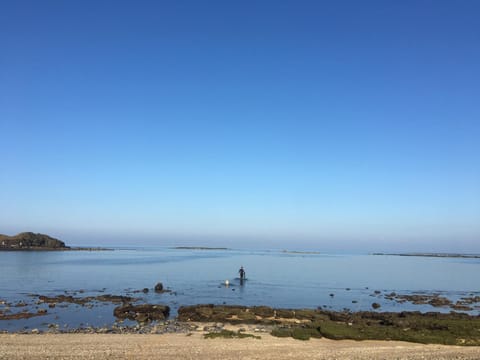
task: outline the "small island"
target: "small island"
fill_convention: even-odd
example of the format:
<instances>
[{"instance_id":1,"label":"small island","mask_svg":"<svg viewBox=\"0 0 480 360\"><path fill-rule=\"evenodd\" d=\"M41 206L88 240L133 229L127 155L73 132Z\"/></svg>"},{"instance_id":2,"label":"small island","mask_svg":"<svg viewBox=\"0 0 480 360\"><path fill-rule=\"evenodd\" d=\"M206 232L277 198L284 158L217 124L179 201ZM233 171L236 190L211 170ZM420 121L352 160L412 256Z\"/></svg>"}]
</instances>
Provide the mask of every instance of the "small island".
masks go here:
<instances>
[{"instance_id":1,"label":"small island","mask_svg":"<svg viewBox=\"0 0 480 360\"><path fill-rule=\"evenodd\" d=\"M16 235L11 236L0 234L0 250L64 250L70 248L62 241L44 234L35 233L31 232L23 232Z\"/></svg>"},{"instance_id":2,"label":"small island","mask_svg":"<svg viewBox=\"0 0 480 360\"><path fill-rule=\"evenodd\" d=\"M106 248L88 247L73 247L67 246L63 241L44 234L29 232L23 232L16 235L11 236L0 234L0 251L59 251L82 250L92 251L111 250Z\"/></svg>"}]
</instances>

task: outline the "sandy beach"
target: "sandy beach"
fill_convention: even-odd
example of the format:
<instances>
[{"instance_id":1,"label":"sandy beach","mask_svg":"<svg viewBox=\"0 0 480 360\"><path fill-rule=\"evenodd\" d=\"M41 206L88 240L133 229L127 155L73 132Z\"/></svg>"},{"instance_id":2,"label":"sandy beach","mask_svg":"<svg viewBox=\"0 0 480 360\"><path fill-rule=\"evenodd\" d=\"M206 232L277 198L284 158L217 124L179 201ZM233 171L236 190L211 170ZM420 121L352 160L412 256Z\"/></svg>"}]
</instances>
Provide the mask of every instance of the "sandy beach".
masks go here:
<instances>
[{"instance_id":1,"label":"sandy beach","mask_svg":"<svg viewBox=\"0 0 480 360\"><path fill-rule=\"evenodd\" d=\"M290 338L277 338L267 334L261 334L261 339L246 338L242 339L203 339L203 332L195 332L188 336L184 334L147 335L129 334L124 335L114 334L52 334L32 335L6 334L0 335L0 359L115 359L294 359L457 359L480 359L480 347L466 347L416 344L403 342L377 341L353 341L347 340L337 341L325 339L312 339L308 341L301 341Z\"/></svg>"}]
</instances>

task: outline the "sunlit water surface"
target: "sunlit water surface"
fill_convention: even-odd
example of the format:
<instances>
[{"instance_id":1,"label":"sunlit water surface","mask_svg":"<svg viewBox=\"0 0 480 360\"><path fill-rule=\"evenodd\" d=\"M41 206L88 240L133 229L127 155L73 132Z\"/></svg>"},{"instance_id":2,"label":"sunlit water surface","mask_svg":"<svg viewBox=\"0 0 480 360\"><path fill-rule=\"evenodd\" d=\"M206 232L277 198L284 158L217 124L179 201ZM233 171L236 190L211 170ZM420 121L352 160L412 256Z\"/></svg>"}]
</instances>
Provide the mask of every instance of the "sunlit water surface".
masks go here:
<instances>
[{"instance_id":1,"label":"sunlit water surface","mask_svg":"<svg viewBox=\"0 0 480 360\"><path fill-rule=\"evenodd\" d=\"M277 251L216 250L190 250L158 248L118 249L111 251L15 252L0 252L0 299L13 304L22 301L28 302L30 312L46 306L36 304L30 294L37 294L53 296L66 293L82 296L108 294L129 295L141 298L139 302L168 304L171 308L173 317L180 305L208 303L219 304L264 305L282 308L314 308L321 307L334 310L370 310L373 302L380 303L382 311L398 311L409 310L450 312L450 308L434 308L428 305L401 304L383 297L387 293L409 294L425 292L429 294L438 293L454 301L464 296L479 295L480 283L480 259L412 257L361 255L302 254ZM50 323L57 323L64 327L95 326L112 325L115 320L112 313L114 304L99 304L91 308L73 304L66 307L48 308L48 315L22 320L0 320L0 329L17 330L36 327L43 328ZM152 291L156 282L162 282L172 293L157 294ZM241 287L237 271L243 265L246 270L247 280ZM151 288L148 294L133 292L144 288ZM223 285L226 279L230 281L229 288ZM15 312L23 310L11 307L10 311ZM375 294L374 290L380 290L382 294ZM476 308L471 314L479 314Z\"/></svg>"}]
</instances>

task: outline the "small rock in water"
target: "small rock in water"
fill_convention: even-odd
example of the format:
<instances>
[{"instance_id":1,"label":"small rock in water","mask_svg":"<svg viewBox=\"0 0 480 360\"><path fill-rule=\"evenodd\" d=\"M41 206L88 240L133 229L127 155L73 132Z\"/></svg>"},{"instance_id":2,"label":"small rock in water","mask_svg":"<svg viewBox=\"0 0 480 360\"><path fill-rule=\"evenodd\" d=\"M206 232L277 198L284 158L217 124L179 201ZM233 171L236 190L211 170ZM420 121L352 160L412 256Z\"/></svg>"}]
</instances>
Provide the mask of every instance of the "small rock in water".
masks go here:
<instances>
[{"instance_id":1,"label":"small rock in water","mask_svg":"<svg viewBox=\"0 0 480 360\"><path fill-rule=\"evenodd\" d=\"M372 308L377 309L381 307L381 305L377 303L372 303Z\"/></svg>"},{"instance_id":2,"label":"small rock in water","mask_svg":"<svg viewBox=\"0 0 480 360\"><path fill-rule=\"evenodd\" d=\"M160 282L156 284L154 289L156 293L157 292L162 292L163 290L163 284Z\"/></svg>"},{"instance_id":3,"label":"small rock in water","mask_svg":"<svg viewBox=\"0 0 480 360\"><path fill-rule=\"evenodd\" d=\"M144 288L142 291L144 292L142 293L148 293L149 291L149 289L148 288ZM162 288L163 290L163 285Z\"/></svg>"}]
</instances>

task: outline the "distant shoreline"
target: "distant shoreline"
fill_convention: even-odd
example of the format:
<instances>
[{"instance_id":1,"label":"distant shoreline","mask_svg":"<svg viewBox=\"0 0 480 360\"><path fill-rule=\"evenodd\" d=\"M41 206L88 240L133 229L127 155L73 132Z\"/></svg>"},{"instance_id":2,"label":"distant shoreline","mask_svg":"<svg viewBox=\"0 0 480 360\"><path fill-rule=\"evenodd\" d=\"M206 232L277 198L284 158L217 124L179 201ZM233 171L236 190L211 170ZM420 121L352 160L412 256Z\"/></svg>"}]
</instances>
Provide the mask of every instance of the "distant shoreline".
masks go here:
<instances>
[{"instance_id":1,"label":"distant shoreline","mask_svg":"<svg viewBox=\"0 0 480 360\"><path fill-rule=\"evenodd\" d=\"M0 247L0 252L34 252L38 251L42 252L51 251L59 252L66 251L114 251L114 249L112 248L94 247L75 247L53 248L38 247L24 248L8 248Z\"/></svg>"},{"instance_id":2,"label":"distant shoreline","mask_svg":"<svg viewBox=\"0 0 480 360\"><path fill-rule=\"evenodd\" d=\"M473 258L475 259L480 258L480 254L463 254L443 253L373 253L370 255L383 256L400 256L421 257L428 257L449 258Z\"/></svg>"},{"instance_id":3,"label":"distant shoreline","mask_svg":"<svg viewBox=\"0 0 480 360\"><path fill-rule=\"evenodd\" d=\"M288 254L299 254L314 255L318 255L322 254L321 252L317 251L307 251L289 250L283 250L280 252Z\"/></svg>"},{"instance_id":4,"label":"distant shoreline","mask_svg":"<svg viewBox=\"0 0 480 360\"><path fill-rule=\"evenodd\" d=\"M231 250L231 249L223 247L212 247L194 246L178 246L176 247L172 247L172 249L183 250Z\"/></svg>"}]
</instances>

